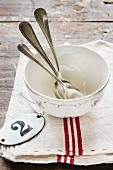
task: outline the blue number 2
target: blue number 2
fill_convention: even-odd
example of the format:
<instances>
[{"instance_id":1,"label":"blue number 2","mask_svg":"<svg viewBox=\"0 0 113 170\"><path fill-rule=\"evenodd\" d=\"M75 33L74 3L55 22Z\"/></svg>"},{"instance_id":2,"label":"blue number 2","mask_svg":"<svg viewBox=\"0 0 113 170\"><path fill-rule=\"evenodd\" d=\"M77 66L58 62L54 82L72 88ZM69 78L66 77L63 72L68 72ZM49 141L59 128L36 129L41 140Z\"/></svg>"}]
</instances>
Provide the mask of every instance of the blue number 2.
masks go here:
<instances>
[{"instance_id":1,"label":"blue number 2","mask_svg":"<svg viewBox=\"0 0 113 170\"><path fill-rule=\"evenodd\" d=\"M28 125L26 126L28 126L27 129L23 130L23 129L25 125L26 124L22 121L18 121L14 122L11 126L11 129L14 130L18 130L18 126L15 125L17 124L21 127L20 131L20 135L23 136L25 135L33 129L33 128Z\"/></svg>"}]
</instances>

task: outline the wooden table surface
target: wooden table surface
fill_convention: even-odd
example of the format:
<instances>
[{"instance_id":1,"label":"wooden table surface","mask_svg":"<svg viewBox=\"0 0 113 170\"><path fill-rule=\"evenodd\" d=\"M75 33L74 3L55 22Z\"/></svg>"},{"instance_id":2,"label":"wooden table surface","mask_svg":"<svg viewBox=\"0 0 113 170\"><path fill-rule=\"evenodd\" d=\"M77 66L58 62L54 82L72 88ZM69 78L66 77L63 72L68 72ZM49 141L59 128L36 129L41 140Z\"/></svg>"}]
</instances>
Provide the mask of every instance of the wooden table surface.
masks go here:
<instances>
[{"instance_id":1,"label":"wooden table surface","mask_svg":"<svg viewBox=\"0 0 113 170\"><path fill-rule=\"evenodd\" d=\"M18 26L21 21L30 21L34 28L40 40L43 44L43 47L47 47L47 43L44 38L34 18L33 13L36 8L42 7L46 9L49 17L51 31L54 45L63 44L68 41L71 44L78 44L87 43L96 40L100 39L108 41L113 43L113 0L52 0L0 0L0 129L3 125L4 121L8 107L9 102L11 95L13 85L15 76L15 72L14 65L18 63L19 55L17 48L17 44L23 42L28 44L19 31ZM0 157L0 170L34 170L43 169L41 170L50 169L48 170L57 169L65 169L73 170L71 169L84 170L94 170L98 169L103 170L113 170L113 164L108 165L104 164L95 166L78 166L63 164L35 165L37 164L12 163L14 162L7 161Z\"/></svg>"}]
</instances>

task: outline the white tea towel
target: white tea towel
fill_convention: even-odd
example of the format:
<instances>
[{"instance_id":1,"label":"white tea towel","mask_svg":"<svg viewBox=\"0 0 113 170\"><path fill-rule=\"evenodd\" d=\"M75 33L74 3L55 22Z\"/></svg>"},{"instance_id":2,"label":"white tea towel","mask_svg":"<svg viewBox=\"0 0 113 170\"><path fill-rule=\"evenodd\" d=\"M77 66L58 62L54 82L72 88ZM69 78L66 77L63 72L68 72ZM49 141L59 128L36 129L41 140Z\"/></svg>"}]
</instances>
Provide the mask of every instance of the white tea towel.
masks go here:
<instances>
[{"instance_id":1,"label":"white tea towel","mask_svg":"<svg viewBox=\"0 0 113 170\"><path fill-rule=\"evenodd\" d=\"M12 161L17 162L43 163L59 162L80 165L87 165L105 163L113 163L113 44L103 41L99 40L85 45L82 45L93 50L103 56L109 65L111 72L110 79L108 84L104 95L102 99L92 111L80 117L72 118L57 118L50 116L45 113L44 115L46 122L45 126L41 133L36 136L31 140L19 145L13 146L1 146L1 156ZM24 114L34 113L33 109L32 109L27 100L20 95L14 90L12 94L6 118L5 123L19 115ZM15 79L14 88L22 91L25 95L29 97L26 87L23 80L23 74L25 66L27 62L27 58L25 56L21 56L19 62Z\"/></svg>"}]
</instances>

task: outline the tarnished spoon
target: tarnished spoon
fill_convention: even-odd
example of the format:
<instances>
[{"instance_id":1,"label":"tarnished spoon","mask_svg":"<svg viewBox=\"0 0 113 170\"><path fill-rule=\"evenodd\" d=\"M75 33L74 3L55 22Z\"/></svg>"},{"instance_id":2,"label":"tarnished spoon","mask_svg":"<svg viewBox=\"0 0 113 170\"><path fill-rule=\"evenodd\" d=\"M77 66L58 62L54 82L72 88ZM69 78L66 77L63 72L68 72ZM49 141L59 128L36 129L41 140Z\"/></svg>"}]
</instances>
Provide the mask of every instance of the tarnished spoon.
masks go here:
<instances>
[{"instance_id":1,"label":"tarnished spoon","mask_svg":"<svg viewBox=\"0 0 113 170\"><path fill-rule=\"evenodd\" d=\"M51 62L47 56L40 43L39 42L39 41L30 23L25 21L24 21L19 24L19 28L22 34L28 41L37 51L43 58L52 69L56 76L58 76L58 73Z\"/></svg>"},{"instance_id":2,"label":"tarnished spoon","mask_svg":"<svg viewBox=\"0 0 113 170\"><path fill-rule=\"evenodd\" d=\"M34 14L37 21L42 31L46 38L46 40L47 40L53 54L54 58L55 59L58 73L59 76L62 81L67 88L71 89L70 92L71 93L73 93L74 97L76 94L77 96L75 97L80 97L84 96L77 88L73 87L69 81L63 79L61 76L60 68L58 60L56 54L53 44L50 32L49 26L47 13L46 13L45 9L41 8L39 8L35 10ZM73 95L69 94L69 91L68 90L68 98L72 98L71 96ZM57 89L58 84L56 81L56 87ZM74 91L75 91L75 95L74 96Z\"/></svg>"},{"instance_id":3,"label":"tarnished spoon","mask_svg":"<svg viewBox=\"0 0 113 170\"><path fill-rule=\"evenodd\" d=\"M19 28L24 37L28 40L31 45L36 49L47 63L50 66L54 73L60 81L62 81L63 87L62 85L63 88L60 87L62 86L59 86L61 84L57 83L58 81L55 83L55 88L57 89L54 91L58 93L55 93L56 97L58 97L57 94L61 94L59 95L63 97L60 98L67 99L71 99L81 97L83 96L82 93L81 93L73 88L69 87L66 86L66 82L64 85L64 82L61 80L58 74L58 73L49 59L46 54L38 40L34 31L32 27L29 22L21 22L19 26Z\"/></svg>"}]
</instances>

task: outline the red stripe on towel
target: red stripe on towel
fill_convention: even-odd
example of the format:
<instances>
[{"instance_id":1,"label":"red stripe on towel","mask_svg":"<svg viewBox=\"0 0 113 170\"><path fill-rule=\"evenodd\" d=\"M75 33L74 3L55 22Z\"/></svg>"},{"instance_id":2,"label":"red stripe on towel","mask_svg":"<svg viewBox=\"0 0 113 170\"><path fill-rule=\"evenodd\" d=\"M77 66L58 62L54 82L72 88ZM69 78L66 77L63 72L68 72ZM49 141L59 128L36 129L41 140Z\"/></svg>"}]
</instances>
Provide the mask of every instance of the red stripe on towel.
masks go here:
<instances>
[{"instance_id":1,"label":"red stripe on towel","mask_svg":"<svg viewBox=\"0 0 113 170\"><path fill-rule=\"evenodd\" d=\"M64 129L65 141L65 145L66 155L69 156L69 138L68 125L67 118L65 118L63 119L64 125Z\"/></svg>"},{"instance_id":2,"label":"red stripe on towel","mask_svg":"<svg viewBox=\"0 0 113 170\"><path fill-rule=\"evenodd\" d=\"M70 164L74 164L74 156L70 156Z\"/></svg>"},{"instance_id":3,"label":"red stripe on towel","mask_svg":"<svg viewBox=\"0 0 113 170\"><path fill-rule=\"evenodd\" d=\"M72 155L75 155L75 137L74 132L73 119L74 118L70 117L70 125L71 129L72 141Z\"/></svg>"},{"instance_id":4,"label":"red stripe on towel","mask_svg":"<svg viewBox=\"0 0 113 170\"><path fill-rule=\"evenodd\" d=\"M65 154L64 159L64 163L67 163L67 156Z\"/></svg>"},{"instance_id":5,"label":"red stripe on towel","mask_svg":"<svg viewBox=\"0 0 113 170\"><path fill-rule=\"evenodd\" d=\"M57 155L57 162L60 163L61 163L61 155Z\"/></svg>"},{"instance_id":6,"label":"red stripe on towel","mask_svg":"<svg viewBox=\"0 0 113 170\"><path fill-rule=\"evenodd\" d=\"M64 163L67 163L67 157L69 154L69 138L68 125L67 118L63 118L64 130L65 144L65 151L66 155L64 157ZM57 162L61 162L61 158L63 158L59 155L57 155Z\"/></svg>"},{"instance_id":7,"label":"red stripe on towel","mask_svg":"<svg viewBox=\"0 0 113 170\"><path fill-rule=\"evenodd\" d=\"M78 143L78 153L80 156L83 155L83 150L82 143L82 139L80 126L80 122L79 117L77 117L75 118L76 126L77 133Z\"/></svg>"}]
</instances>

